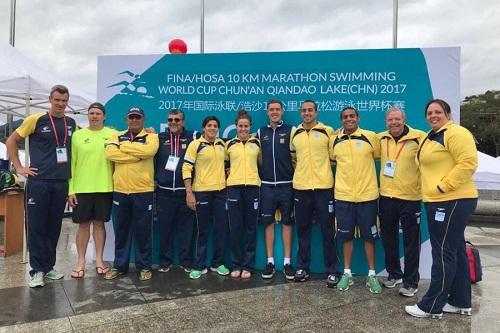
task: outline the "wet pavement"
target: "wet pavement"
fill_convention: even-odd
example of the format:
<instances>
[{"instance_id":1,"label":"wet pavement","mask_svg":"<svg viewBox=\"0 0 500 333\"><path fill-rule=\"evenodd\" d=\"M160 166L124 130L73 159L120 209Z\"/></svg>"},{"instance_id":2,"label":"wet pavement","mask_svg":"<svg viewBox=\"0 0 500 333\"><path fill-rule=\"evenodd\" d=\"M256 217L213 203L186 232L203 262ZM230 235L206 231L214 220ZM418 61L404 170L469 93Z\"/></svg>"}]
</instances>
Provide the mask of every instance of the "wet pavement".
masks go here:
<instances>
[{"instance_id":1,"label":"wet pavement","mask_svg":"<svg viewBox=\"0 0 500 333\"><path fill-rule=\"evenodd\" d=\"M365 277L355 277L355 283L349 290L344 292L326 287L324 276L320 274L313 275L308 282L300 283L287 282L280 272L269 282L262 280L258 271L249 281L233 280L210 273L194 282L179 268L174 268L166 274L155 273L152 280L144 282L138 280L137 274L132 271L127 275L112 281L106 281L96 275L93 264L88 262L85 278L77 280L69 278L69 273L74 267L76 255L74 240L75 227L69 220L65 220L59 243L56 269L67 274L63 280L48 282L44 288L31 289L27 287L29 265L20 264L21 254L0 259L0 332L149 332L198 331L229 332L239 331L254 332L331 332L500 332L500 322L498 316L500 305L500 292L495 283L500 280L500 229L467 228L466 238L474 243L480 250L483 267L483 281L473 286L473 316L445 314L442 320L418 319L404 314L404 306L415 303L418 298L406 298L399 296L396 289L384 289L380 295L371 294L365 286ZM422 280L417 297L421 297L427 288L429 280Z\"/></svg>"}]
</instances>

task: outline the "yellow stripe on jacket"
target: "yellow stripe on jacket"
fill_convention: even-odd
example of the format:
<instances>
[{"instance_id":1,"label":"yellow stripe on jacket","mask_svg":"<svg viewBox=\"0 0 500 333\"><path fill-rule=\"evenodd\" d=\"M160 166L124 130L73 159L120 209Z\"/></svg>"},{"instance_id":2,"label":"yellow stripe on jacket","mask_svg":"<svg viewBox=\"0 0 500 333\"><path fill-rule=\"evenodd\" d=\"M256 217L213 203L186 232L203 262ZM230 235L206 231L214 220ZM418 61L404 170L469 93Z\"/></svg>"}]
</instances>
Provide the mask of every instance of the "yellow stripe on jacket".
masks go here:
<instances>
[{"instance_id":1,"label":"yellow stripe on jacket","mask_svg":"<svg viewBox=\"0 0 500 333\"><path fill-rule=\"evenodd\" d=\"M260 186L261 182L259 175L259 171L258 166L261 161L261 149L259 140L254 137L250 137L244 144L239 138L234 138L226 143L226 159L230 164L230 173L227 182L227 186L242 185L253 185Z\"/></svg>"},{"instance_id":2,"label":"yellow stripe on jacket","mask_svg":"<svg viewBox=\"0 0 500 333\"><path fill-rule=\"evenodd\" d=\"M331 127L318 122L313 128L308 131L300 124L291 134L290 149L295 168L293 179L293 188L299 190L329 189L333 187L334 181L331 164L328 154L330 138L334 133Z\"/></svg>"},{"instance_id":3,"label":"yellow stripe on jacket","mask_svg":"<svg viewBox=\"0 0 500 333\"><path fill-rule=\"evenodd\" d=\"M132 142L128 137L128 130L116 133L109 140L106 147L106 158L111 161L115 162L114 166L113 181L114 191L127 194L134 193L149 192L154 190L154 156L158 149L159 143L157 134L148 133L143 129L140 133L135 136Z\"/></svg>"},{"instance_id":4,"label":"yellow stripe on jacket","mask_svg":"<svg viewBox=\"0 0 500 333\"><path fill-rule=\"evenodd\" d=\"M380 159L381 163L380 176L380 194L385 197L396 198L404 200L421 200L420 172L415 158L420 144L425 137L426 133L407 126L408 133L404 135L396 142L392 135L387 131L378 134L380 141ZM388 176L389 172L384 175L384 167L388 161L396 165L393 176Z\"/></svg>"},{"instance_id":5,"label":"yellow stripe on jacket","mask_svg":"<svg viewBox=\"0 0 500 333\"><path fill-rule=\"evenodd\" d=\"M421 175L422 193L423 201L428 202L435 202L478 197L478 193L472 177L477 167L477 151L473 136L467 129L454 123L450 120L441 128L435 132L431 131L423 141L420 146L417 158Z\"/></svg>"},{"instance_id":6,"label":"yellow stripe on jacket","mask_svg":"<svg viewBox=\"0 0 500 333\"><path fill-rule=\"evenodd\" d=\"M336 164L336 172L335 199L352 202L363 202L377 199L379 194L374 160L380 158L380 145L379 140L374 132L358 128L354 133L347 135L342 129L332 138L330 146L330 157Z\"/></svg>"},{"instance_id":7,"label":"yellow stripe on jacket","mask_svg":"<svg viewBox=\"0 0 500 333\"><path fill-rule=\"evenodd\" d=\"M213 143L209 142L203 136L198 139L191 142L187 148L182 169L182 175L183 179L194 179L192 183L193 191L197 192L210 191L218 191L226 188L226 181L224 164L225 154L225 147L224 143L220 138L216 138Z\"/></svg>"}]
</instances>

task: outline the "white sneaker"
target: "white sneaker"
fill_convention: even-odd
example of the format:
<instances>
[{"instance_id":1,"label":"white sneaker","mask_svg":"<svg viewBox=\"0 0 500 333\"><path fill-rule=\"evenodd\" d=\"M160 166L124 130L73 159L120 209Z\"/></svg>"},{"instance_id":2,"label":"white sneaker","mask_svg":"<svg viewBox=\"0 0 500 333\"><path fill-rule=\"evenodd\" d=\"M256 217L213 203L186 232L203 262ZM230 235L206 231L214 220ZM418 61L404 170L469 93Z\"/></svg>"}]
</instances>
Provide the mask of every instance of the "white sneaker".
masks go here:
<instances>
[{"instance_id":1,"label":"white sneaker","mask_svg":"<svg viewBox=\"0 0 500 333\"><path fill-rule=\"evenodd\" d=\"M42 272L36 272L36 273L32 275L28 284L30 288L42 287L45 285L44 278L44 273Z\"/></svg>"},{"instance_id":2,"label":"white sneaker","mask_svg":"<svg viewBox=\"0 0 500 333\"><path fill-rule=\"evenodd\" d=\"M462 308L456 307L447 303L446 303L442 310L446 313L453 313L462 315L466 315L471 316L471 308Z\"/></svg>"},{"instance_id":3,"label":"white sneaker","mask_svg":"<svg viewBox=\"0 0 500 333\"><path fill-rule=\"evenodd\" d=\"M383 286L387 288L394 288L398 285L403 283L402 279L397 279L389 278L387 279L382 281Z\"/></svg>"},{"instance_id":4,"label":"white sneaker","mask_svg":"<svg viewBox=\"0 0 500 333\"><path fill-rule=\"evenodd\" d=\"M433 319L441 319L442 317L442 313L438 314L433 314L422 311L416 304L415 305L409 306L405 306L405 309L406 313L414 317L421 318L426 318L430 317Z\"/></svg>"},{"instance_id":5,"label":"white sneaker","mask_svg":"<svg viewBox=\"0 0 500 333\"><path fill-rule=\"evenodd\" d=\"M45 274L45 278L52 280L58 280L63 278L64 276L65 275L53 269L52 270L48 272Z\"/></svg>"}]
</instances>

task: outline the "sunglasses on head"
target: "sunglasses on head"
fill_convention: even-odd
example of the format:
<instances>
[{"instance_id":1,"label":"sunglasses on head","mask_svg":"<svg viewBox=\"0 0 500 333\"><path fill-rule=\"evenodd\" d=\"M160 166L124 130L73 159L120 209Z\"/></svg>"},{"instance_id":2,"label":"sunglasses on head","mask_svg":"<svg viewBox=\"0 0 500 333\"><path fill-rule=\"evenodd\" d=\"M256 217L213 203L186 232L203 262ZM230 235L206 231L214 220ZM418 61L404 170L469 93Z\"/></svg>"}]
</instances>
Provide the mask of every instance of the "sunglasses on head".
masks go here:
<instances>
[{"instance_id":1,"label":"sunglasses on head","mask_svg":"<svg viewBox=\"0 0 500 333\"><path fill-rule=\"evenodd\" d=\"M136 119L134 120L140 119L143 117L139 115L131 114L133 115L129 115L128 118L129 119Z\"/></svg>"},{"instance_id":2,"label":"sunglasses on head","mask_svg":"<svg viewBox=\"0 0 500 333\"><path fill-rule=\"evenodd\" d=\"M180 122L183 120L180 118L169 118L167 119L169 123L175 122L176 123Z\"/></svg>"}]
</instances>

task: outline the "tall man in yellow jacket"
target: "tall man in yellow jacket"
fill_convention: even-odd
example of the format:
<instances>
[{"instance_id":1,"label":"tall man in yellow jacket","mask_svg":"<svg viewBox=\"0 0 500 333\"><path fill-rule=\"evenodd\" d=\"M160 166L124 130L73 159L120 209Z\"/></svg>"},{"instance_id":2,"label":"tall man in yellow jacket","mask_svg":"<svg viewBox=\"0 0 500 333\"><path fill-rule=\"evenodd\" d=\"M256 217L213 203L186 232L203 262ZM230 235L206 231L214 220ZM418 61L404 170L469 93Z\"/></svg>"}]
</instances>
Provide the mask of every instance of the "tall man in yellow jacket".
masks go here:
<instances>
[{"instance_id":1,"label":"tall man in yellow jacket","mask_svg":"<svg viewBox=\"0 0 500 333\"><path fill-rule=\"evenodd\" d=\"M389 276L382 284L388 288L394 288L399 284L403 284L399 291L400 295L408 297L414 296L418 290L419 274L421 198L420 173L415 159L419 144L426 135L423 131L416 130L406 125L406 117L404 112L397 108L392 108L387 111L385 119L387 131L378 134L380 139L381 161L379 211L382 240L385 252L385 265ZM399 228L400 224L403 232L404 250L404 274L401 268L399 250Z\"/></svg>"},{"instance_id":2,"label":"tall man in yellow jacket","mask_svg":"<svg viewBox=\"0 0 500 333\"><path fill-rule=\"evenodd\" d=\"M135 265L139 272L139 280L149 280L152 276L152 213L154 182L154 164L153 159L158 149L159 143L158 136L153 133L148 133L144 130L145 116L143 110L137 107L132 107L127 111L126 119L128 130L116 133L109 141L106 148L106 157L115 163L113 178L114 191L113 198L115 225L115 257L113 267L105 276L108 281L128 272L130 252L133 240L135 245Z\"/></svg>"},{"instance_id":3,"label":"tall man in yellow jacket","mask_svg":"<svg viewBox=\"0 0 500 333\"><path fill-rule=\"evenodd\" d=\"M374 241L378 236L376 224L378 205L378 190L374 160L379 158L380 152L379 140L374 132L359 128L358 124L360 119L357 110L352 107L345 107L341 113L341 119L343 126L333 138L330 147L330 158L336 162L336 172L335 199L337 226L337 237L343 241L344 257L344 273L336 288L340 290L346 290L354 283L352 278L351 269L354 233L355 227L359 228L361 237L364 239L365 251L369 267L367 285L372 293L380 293L382 288L375 274L375 248Z\"/></svg>"},{"instance_id":4,"label":"tall man in yellow jacket","mask_svg":"<svg viewBox=\"0 0 500 333\"><path fill-rule=\"evenodd\" d=\"M297 283L308 280L311 257L311 235L313 216L317 217L316 222L320 225L322 234L325 270L328 275L327 280L327 287L336 287L338 280L338 260L333 228L334 206L332 189L334 181L328 150L330 138L334 133L332 128L316 120L318 112L316 103L311 100L307 100L302 103L300 112L303 122L291 133L290 148L295 169L293 179L294 199L296 223L299 247L297 258L297 269L294 279Z\"/></svg>"}]
</instances>

